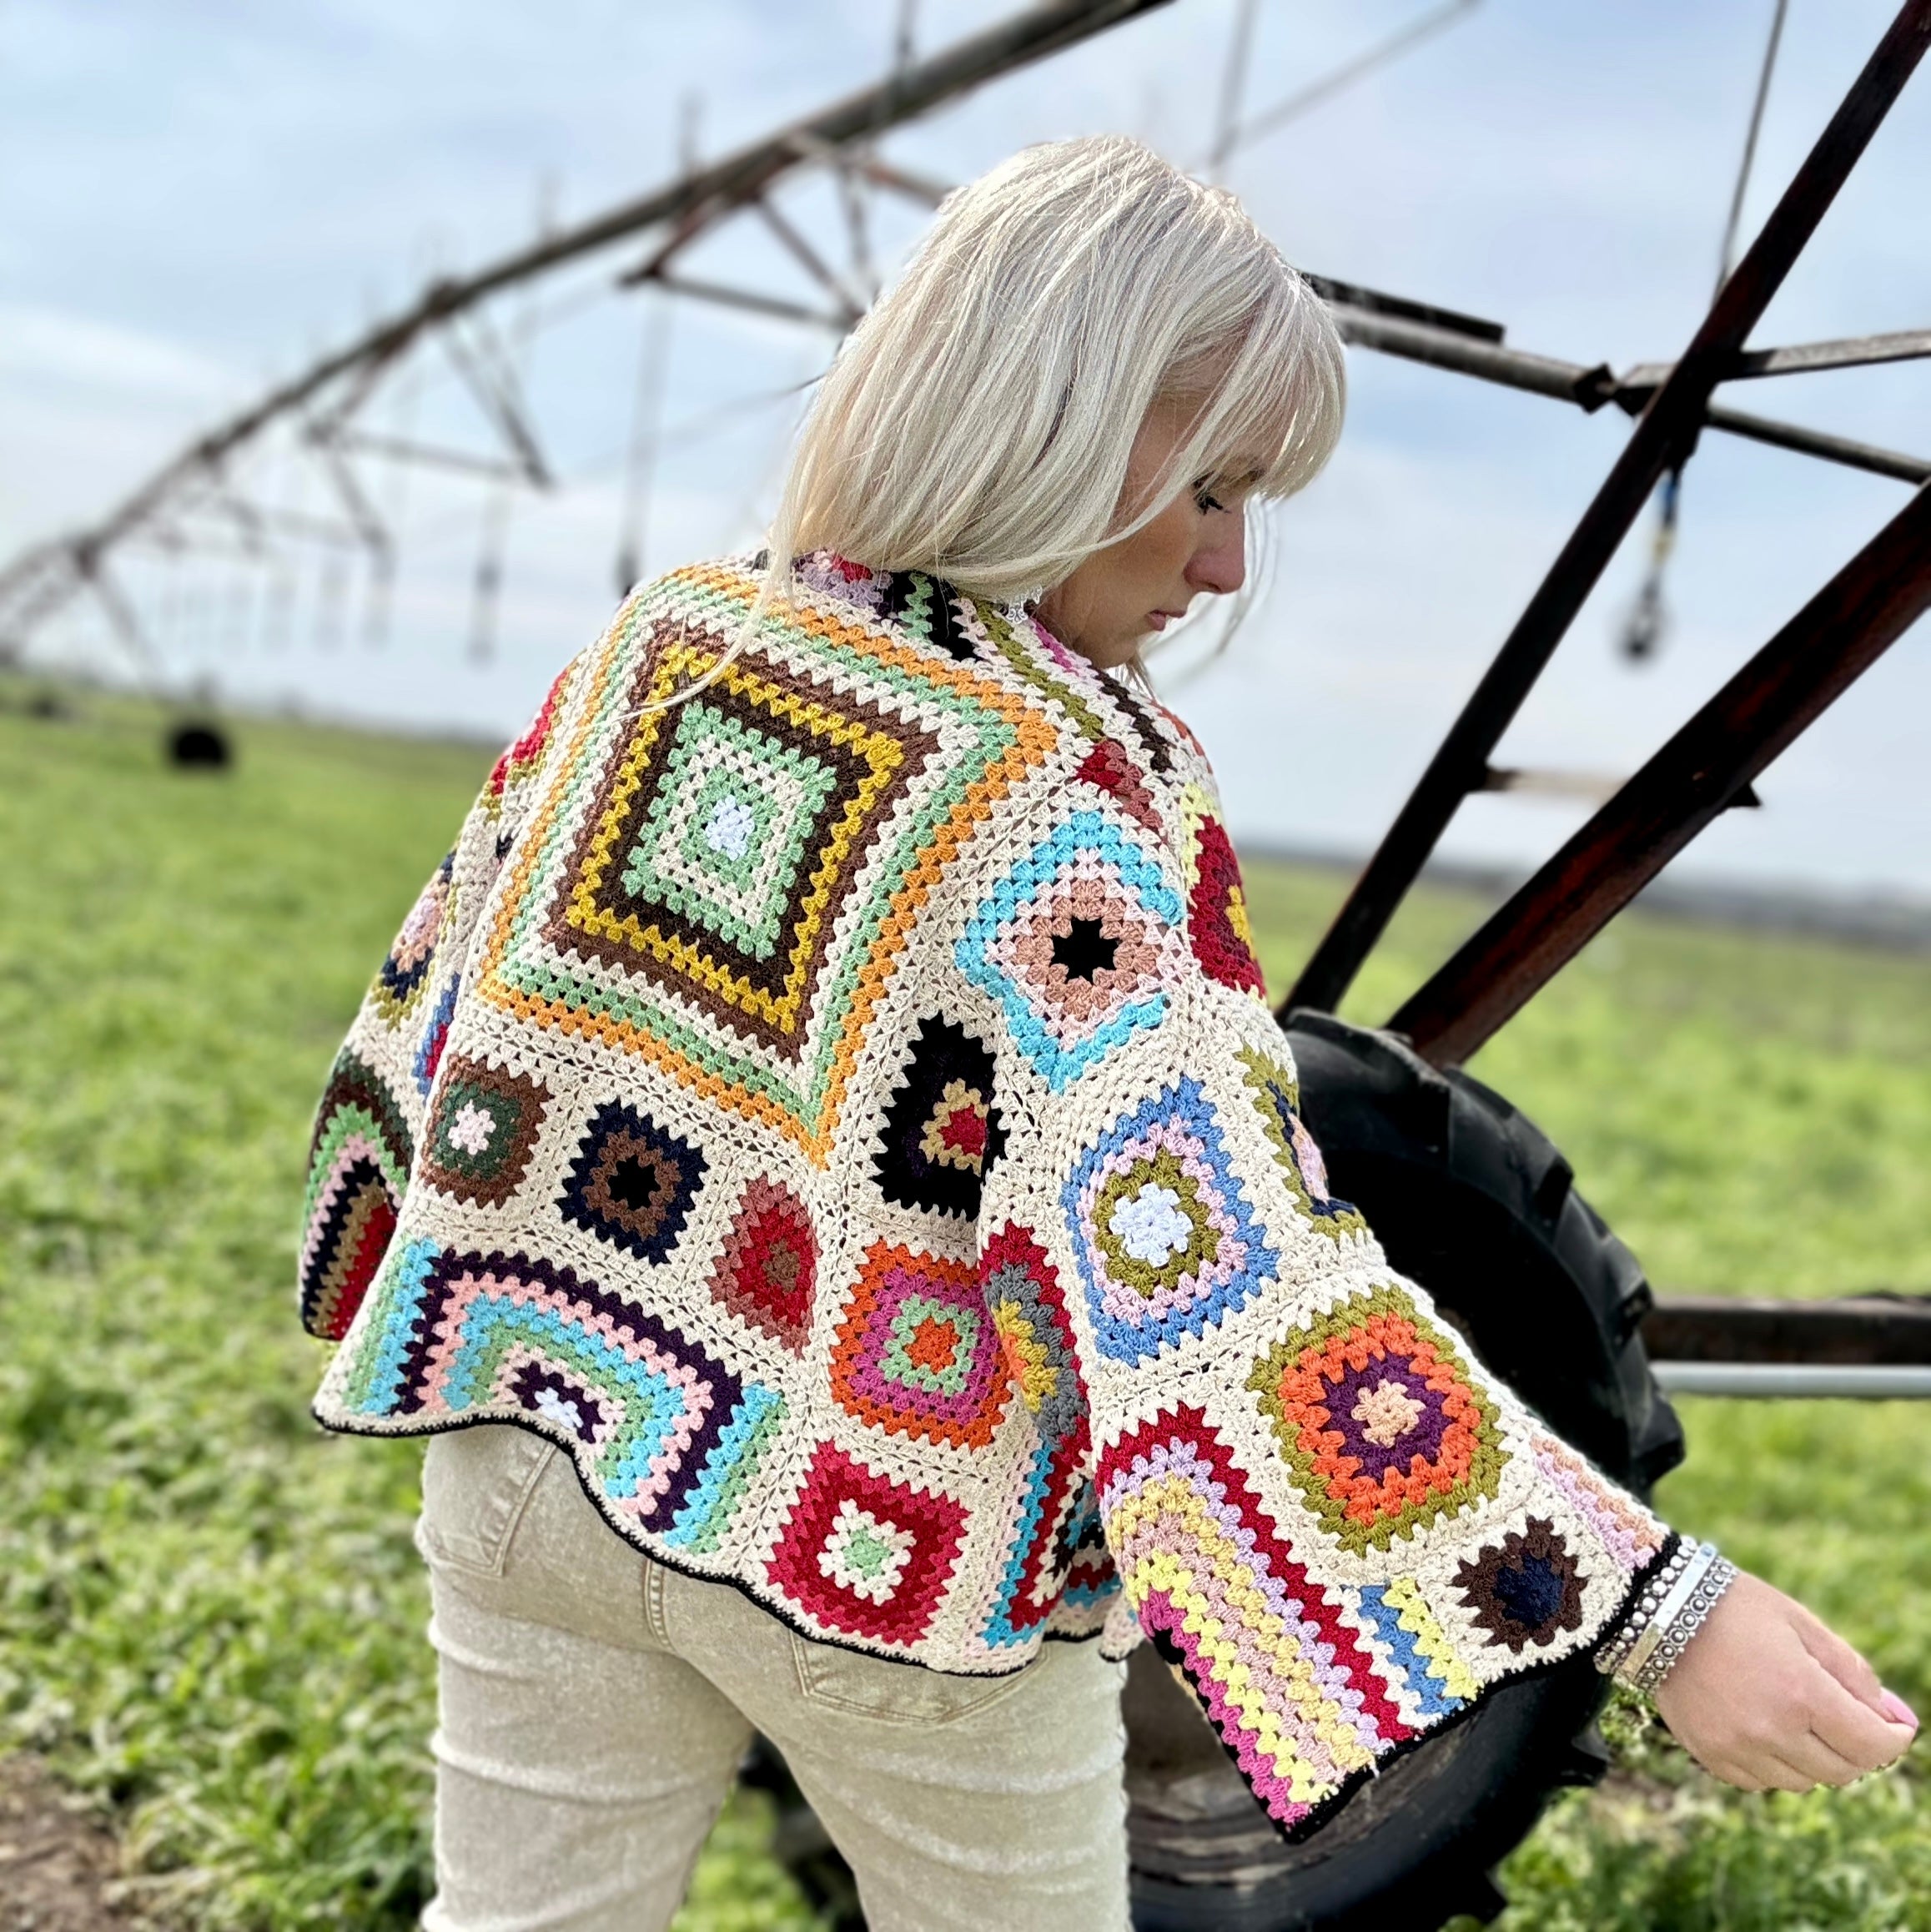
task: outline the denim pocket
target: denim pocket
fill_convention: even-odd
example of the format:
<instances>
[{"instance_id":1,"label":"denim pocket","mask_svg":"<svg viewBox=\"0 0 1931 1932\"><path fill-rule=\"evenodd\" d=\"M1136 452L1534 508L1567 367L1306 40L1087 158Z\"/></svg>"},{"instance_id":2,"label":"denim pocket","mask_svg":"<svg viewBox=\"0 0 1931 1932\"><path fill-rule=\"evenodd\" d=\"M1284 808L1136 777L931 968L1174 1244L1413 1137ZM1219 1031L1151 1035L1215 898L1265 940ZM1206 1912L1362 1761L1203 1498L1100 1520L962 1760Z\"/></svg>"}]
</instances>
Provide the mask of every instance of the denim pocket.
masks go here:
<instances>
[{"instance_id":1,"label":"denim pocket","mask_svg":"<svg viewBox=\"0 0 1931 1932\"><path fill-rule=\"evenodd\" d=\"M430 1436L425 1450L423 1472L423 1506L415 1539L426 1561L480 1576L500 1577L512 1539L537 1483L558 1452L556 1445L511 1424L481 1424Z\"/></svg>"},{"instance_id":2,"label":"denim pocket","mask_svg":"<svg viewBox=\"0 0 1931 1932\"><path fill-rule=\"evenodd\" d=\"M968 1677L940 1673L918 1664L853 1652L788 1633L798 1684L806 1702L886 1723L930 1727L953 1723L1005 1700L1031 1678L1033 1665L997 1677Z\"/></svg>"}]
</instances>

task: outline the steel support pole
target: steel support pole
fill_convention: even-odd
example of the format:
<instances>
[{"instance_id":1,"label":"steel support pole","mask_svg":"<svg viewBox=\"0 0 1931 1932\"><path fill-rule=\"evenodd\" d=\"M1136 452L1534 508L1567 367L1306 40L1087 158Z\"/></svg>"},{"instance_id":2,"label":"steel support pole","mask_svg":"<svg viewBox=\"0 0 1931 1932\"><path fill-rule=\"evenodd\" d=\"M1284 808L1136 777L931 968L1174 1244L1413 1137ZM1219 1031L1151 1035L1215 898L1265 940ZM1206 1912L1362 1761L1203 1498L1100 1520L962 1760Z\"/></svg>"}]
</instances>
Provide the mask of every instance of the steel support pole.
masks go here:
<instances>
[{"instance_id":1,"label":"steel support pole","mask_svg":"<svg viewBox=\"0 0 1931 1932\"><path fill-rule=\"evenodd\" d=\"M1738 359L1729 380L1742 380L1817 372L1931 357L1931 330L1914 330L1743 351ZM1668 374L1668 365L1637 365L1622 379L1626 385L1654 387Z\"/></svg>"},{"instance_id":2,"label":"steel support pole","mask_svg":"<svg viewBox=\"0 0 1931 1932\"><path fill-rule=\"evenodd\" d=\"M1931 1399L1931 1367L1838 1366L1779 1364L1656 1361L1651 1366L1657 1383L1666 1393L1754 1399L1860 1399L1863 1400Z\"/></svg>"},{"instance_id":3,"label":"steel support pole","mask_svg":"<svg viewBox=\"0 0 1931 1932\"><path fill-rule=\"evenodd\" d=\"M1924 488L1399 1009L1389 1024L1435 1064L1457 1064L1471 1055L1799 735L1931 606L1931 487Z\"/></svg>"},{"instance_id":4,"label":"steel support pole","mask_svg":"<svg viewBox=\"0 0 1931 1932\"><path fill-rule=\"evenodd\" d=\"M1641 416L1625 449L1406 804L1282 1008L1336 1006L1466 797L1480 786L1494 749L1659 480L1688 453L1715 385L1727 376L1755 325L1931 43L1931 0L1907 0L1734 272L1727 279L1705 320Z\"/></svg>"}]
</instances>

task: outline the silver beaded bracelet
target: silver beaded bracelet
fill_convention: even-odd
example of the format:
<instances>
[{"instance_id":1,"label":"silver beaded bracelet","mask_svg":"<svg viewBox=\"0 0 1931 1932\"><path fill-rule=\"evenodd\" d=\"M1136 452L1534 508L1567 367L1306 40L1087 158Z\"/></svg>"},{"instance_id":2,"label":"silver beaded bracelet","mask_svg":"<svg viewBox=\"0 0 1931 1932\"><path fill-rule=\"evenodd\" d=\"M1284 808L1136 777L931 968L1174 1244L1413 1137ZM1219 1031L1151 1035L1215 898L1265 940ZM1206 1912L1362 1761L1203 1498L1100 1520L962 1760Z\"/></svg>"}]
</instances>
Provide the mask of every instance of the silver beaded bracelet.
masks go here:
<instances>
[{"instance_id":1,"label":"silver beaded bracelet","mask_svg":"<svg viewBox=\"0 0 1931 1932\"><path fill-rule=\"evenodd\" d=\"M1697 1553L1694 1547L1680 1540L1662 1565L1647 1579L1617 1631L1595 1653L1596 1668L1603 1675L1616 1676L1643 1633L1654 1620L1659 1608Z\"/></svg>"},{"instance_id":2,"label":"silver beaded bracelet","mask_svg":"<svg viewBox=\"0 0 1931 1932\"><path fill-rule=\"evenodd\" d=\"M1706 1542L1693 1547L1682 1543L1645 1587L1618 1633L1597 1653L1597 1668L1639 1693L1652 1693L1668 1675L1737 1572L1734 1565L1721 1556L1714 1545Z\"/></svg>"},{"instance_id":3,"label":"silver beaded bracelet","mask_svg":"<svg viewBox=\"0 0 1931 1932\"><path fill-rule=\"evenodd\" d=\"M1711 1562L1699 1577L1686 1577L1683 1586L1687 1593L1667 1622L1666 1629L1640 1670L1630 1666L1632 1688L1644 1694L1652 1694L1671 1672L1737 1574L1736 1566L1714 1552Z\"/></svg>"}]
</instances>

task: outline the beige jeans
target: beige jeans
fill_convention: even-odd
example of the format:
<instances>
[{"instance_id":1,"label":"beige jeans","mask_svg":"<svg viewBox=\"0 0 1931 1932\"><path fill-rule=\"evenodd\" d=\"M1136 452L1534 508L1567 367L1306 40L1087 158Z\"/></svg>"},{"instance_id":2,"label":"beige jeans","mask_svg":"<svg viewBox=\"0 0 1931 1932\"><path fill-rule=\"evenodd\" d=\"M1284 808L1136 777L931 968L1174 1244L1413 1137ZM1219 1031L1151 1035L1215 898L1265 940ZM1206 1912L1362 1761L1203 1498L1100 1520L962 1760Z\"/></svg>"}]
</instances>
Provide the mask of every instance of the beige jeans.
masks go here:
<instances>
[{"instance_id":1,"label":"beige jeans","mask_svg":"<svg viewBox=\"0 0 1931 1932\"><path fill-rule=\"evenodd\" d=\"M491 1424L430 1439L417 1542L430 1565L440 1688L436 1820L438 1894L422 1919L426 1932L651 1932L670 1922L755 1726L775 1744L855 1874L872 1932L1121 1932L1128 1924L1119 1691L1124 1673L1089 1644L1051 1643L1023 1671L998 1678L952 1677L805 1640L731 1587L692 1580L647 1560L614 1535L583 1495L567 1457L528 1431Z\"/></svg>"}]
</instances>

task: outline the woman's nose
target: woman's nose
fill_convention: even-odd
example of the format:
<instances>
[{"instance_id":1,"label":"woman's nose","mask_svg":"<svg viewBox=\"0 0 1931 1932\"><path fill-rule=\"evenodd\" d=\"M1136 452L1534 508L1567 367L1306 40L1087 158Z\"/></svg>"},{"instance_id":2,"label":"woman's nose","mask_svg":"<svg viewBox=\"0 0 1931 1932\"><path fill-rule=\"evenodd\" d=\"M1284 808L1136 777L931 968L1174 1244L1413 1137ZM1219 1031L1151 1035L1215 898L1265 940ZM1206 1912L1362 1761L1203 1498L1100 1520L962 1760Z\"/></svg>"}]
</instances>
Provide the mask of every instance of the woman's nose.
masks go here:
<instances>
[{"instance_id":1,"label":"woman's nose","mask_svg":"<svg viewBox=\"0 0 1931 1932\"><path fill-rule=\"evenodd\" d=\"M1185 580L1193 589L1216 594L1230 594L1240 589L1245 577L1245 520L1244 512L1211 519L1214 534L1194 551L1185 573Z\"/></svg>"}]
</instances>

